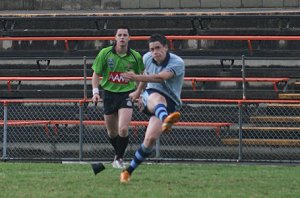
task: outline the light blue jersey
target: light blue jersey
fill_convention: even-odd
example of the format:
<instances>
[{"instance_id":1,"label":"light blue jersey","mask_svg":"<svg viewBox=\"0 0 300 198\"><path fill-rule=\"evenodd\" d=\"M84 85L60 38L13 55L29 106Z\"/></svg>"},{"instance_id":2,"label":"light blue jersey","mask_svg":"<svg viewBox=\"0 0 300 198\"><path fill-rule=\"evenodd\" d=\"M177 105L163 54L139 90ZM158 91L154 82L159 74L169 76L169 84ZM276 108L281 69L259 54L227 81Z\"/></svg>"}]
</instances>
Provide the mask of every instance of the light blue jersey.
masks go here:
<instances>
[{"instance_id":1,"label":"light blue jersey","mask_svg":"<svg viewBox=\"0 0 300 198\"><path fill-rule=\"evenodd\" d=\"M185 70L185 66L184 62L180 57L176 55L171 53L167 53L167 56L165 60L162 64L163 65L157 65L155 61L153 59L150 51L143 56L143 61L145 66L144 75L153 74L157 74L164 70L173 72L174 76L171 78L160 83L148 82L147 85L146 89L154 89L166 95L175 102L178 110L181 107L182 103L180 97L184 79Z\"/></svg>"}]
</instances>

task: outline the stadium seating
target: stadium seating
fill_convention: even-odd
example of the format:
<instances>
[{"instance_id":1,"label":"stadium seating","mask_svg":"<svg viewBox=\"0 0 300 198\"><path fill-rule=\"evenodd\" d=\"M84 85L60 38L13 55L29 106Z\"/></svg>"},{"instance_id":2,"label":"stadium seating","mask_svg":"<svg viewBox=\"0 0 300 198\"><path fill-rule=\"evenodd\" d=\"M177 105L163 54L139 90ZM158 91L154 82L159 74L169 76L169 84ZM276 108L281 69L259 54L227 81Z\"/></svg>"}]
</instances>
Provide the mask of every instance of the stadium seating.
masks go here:
<instances>
[{"instance_id":1,"label":"stadium seating","mask_svg":"<svg viewBox=\"0 0 300 198\"><path fill-rule=\"evenodd\" d=\"M167 35L188 36L207 35L222 36L267 35L271 40L239 40L239 37L222 40L204 39L198 40L170 40L170 50L188 60L193 60L193 64L187 65L185 82L182 92L182 99L243 99L243 83L241 65L235 63L242 60L242 55L246 55L246 75L245 81L246 99L261 99L263 103L272 99L299 99L297 78L300 78L300 71L299 67L287 65L249 66L247 61L280 60L298 60L300 56L299 49L299 41L272 40L272 35L292 36L299 35L299 20L297 16L288 16L278 22L277 16L244 16L240 18L235 16L226 16L224 20L221 16L148 16L138 23L133 17L81 17L68 17L64 23L64 17L47 16L38 18L24 18L20 16L15 18L3 19L2 37L28 37L23 40L11 41L11 47L8 51L1 48L0 59L4 61L11 60L32 61L32 64L0 64L0 81L5 83L0 85L0 99L74 99L91 98L91 88L89 83L85 93L83 81L83 56L88 59L86 74L90 78L92 74L91 65L92 61L102 47L112 44L109 40L98 41L58 40L42 41L43 38L58 36L74 37L111 36L115 27L127 20L129 26L136 24L132 30L133 35L141 36L153 33L162 33ZM283 116L279 114L267 116L259 111L258 113L245 118L242 129L244 135L242 142L246 146L300 147L299 134L299 117L289 115ZM219 141L218 145L227 146L235 148L240 142L238 134L238 119L236 115L232 115L232 122L218 120L222 112L206 112L201 108L197 107L197 111L191 112L184 106L185 111L195 115L200 113L207 117L208 121L191 119L179 122L177 126L187 128L201 128L202 137L207 136L215 141ZM25 126L38 125L45 128L45 134L49 131L47 127L56 127L60 125L79 125L79 120L75 116L66 121L63 116L59 115L61 119L51 119L39 117L40 120L17 119L9 118L7 125L12 126ZM147 45L145 39L131 42L131 45L143 54L147 51ZM140 118L131 123L131 127L147 127L147 122ZM83 124L104 126L103 121L85 120ZM76 64L68 64L56 65L56 61L73 60ZM272 108L295 108L297 107L281 104ZM32 36L41 37L39 41L32 41L27 38ZM202 64L208 60L220 61L216 64ZM246 21L251 28L242 28ZM213 138L209 133L211 129L215 132ZM54 18L45 27L44 22ZM177 134L183 133L180 129L173 132ZM187 135L183 137L188 141L192 139ZM195 131L184 131L189 135ZM266 27L259 25L263 21ZM285 126L279 126L275 124L280 123ZM297 27L291 30L290 26ZM168 142L175 143L174 139ZM79 20L75 25L74 20ZM54 110L57 115L59 110ZM58 127L53 131L58 132ZM3 127L3 120L0 124Z\"/></svg>"}]
</instances>

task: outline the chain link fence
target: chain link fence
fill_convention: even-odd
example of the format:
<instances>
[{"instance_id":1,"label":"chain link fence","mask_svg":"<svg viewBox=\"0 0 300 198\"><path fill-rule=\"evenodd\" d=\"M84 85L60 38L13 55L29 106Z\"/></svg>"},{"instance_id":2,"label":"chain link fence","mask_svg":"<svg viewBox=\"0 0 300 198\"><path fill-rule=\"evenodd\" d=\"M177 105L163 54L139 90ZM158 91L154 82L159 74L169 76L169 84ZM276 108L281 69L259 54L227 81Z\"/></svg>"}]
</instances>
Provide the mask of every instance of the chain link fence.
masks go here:
<instances>
[{"instance_id":1,"label":"chain link fence","mask_svg":"<svg viewBox=\"0 0 300 198\"><path fill-rule=\"evenodd\" d=\"M202 100L198 101L185 101L181 111L182 117L180 123L176 124L170 134L162 134L155 147L155 152L150 156L149 160L194 160L217 161L261 161L284 162L300 162L300 101L288 101L290 102L233 100L228 101L216 100ZM0 101L1 126L1 141L0 150L3 160L27 159L32 160L96 160L111 161L114 155L113 148L109 142L103 119L103 109L101 105L95 106L89 102L81 100L12 100L10 101ZM133 123L130 127L129 145L125 155L125 160L132 159L135 151L143 141L146 125L138 121L148 121L148 117L134 108Z\"/></svg>"}]
</instances>

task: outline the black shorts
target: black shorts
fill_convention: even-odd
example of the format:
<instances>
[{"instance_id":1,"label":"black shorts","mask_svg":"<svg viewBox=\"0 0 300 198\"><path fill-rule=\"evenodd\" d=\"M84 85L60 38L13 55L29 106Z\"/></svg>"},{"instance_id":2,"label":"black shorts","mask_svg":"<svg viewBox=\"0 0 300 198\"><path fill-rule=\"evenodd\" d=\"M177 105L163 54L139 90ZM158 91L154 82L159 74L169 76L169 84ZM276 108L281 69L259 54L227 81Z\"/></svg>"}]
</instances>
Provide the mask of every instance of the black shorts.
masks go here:
<instances>
[{"instance_id":1,"label":"black shorts","mask_svg":"<svg viewBox=\"0 0 300 198\"><path fill-rule=\"evenodd\" d=\"M109 115L114 113L118 111L119 109L124 108L133 108L134 104L133 103L129 97L129 94L133 91L125 92L112 92L105 90L103 90L102 95L103 102L104 112L105 115Z\"/></svg>"}]
</instances>

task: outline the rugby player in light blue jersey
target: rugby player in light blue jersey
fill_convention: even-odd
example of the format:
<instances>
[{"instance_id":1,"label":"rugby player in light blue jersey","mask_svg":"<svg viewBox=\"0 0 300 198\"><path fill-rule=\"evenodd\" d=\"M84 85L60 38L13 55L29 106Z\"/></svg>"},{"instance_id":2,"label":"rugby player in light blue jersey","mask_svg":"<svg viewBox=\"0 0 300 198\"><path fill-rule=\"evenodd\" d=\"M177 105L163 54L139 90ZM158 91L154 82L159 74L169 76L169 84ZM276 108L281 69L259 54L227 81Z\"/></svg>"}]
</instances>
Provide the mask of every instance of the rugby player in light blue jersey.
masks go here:
<instances>
[{"instance_id":1,"label":"rugby player in light blue jersey","mask_svg":"<svg viewBox=\"0 0 300 198\"><path fill-rule=\"evenodd\" d=\"M120 183L128 183L133 172L152 152L156 141L162 133L165 133L170 131L174 123L178 122L180 118L180 113L178 112L181 107L181 101L180 97L185 73L185 65L183 60L178 56L169 52L168 42L165 36L157 34L151 36L148 42L149 44L149 52L143 56L143 60L145 67L144 74L140 75L133 72L122 73L124 80L140 82L137 89L128 96L133 100L139 99L139 107L141 111L151 116L150 117L144 140L140 147L136 152L135 155L130 164L126 169L122 171L120 178Z\"/></svg>"}]
</instances>

